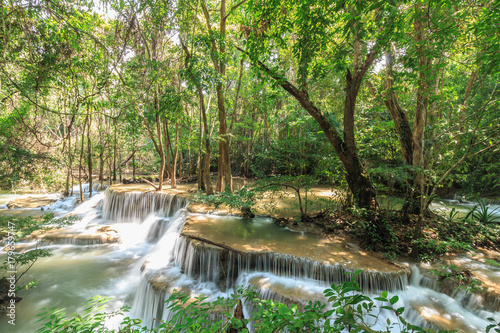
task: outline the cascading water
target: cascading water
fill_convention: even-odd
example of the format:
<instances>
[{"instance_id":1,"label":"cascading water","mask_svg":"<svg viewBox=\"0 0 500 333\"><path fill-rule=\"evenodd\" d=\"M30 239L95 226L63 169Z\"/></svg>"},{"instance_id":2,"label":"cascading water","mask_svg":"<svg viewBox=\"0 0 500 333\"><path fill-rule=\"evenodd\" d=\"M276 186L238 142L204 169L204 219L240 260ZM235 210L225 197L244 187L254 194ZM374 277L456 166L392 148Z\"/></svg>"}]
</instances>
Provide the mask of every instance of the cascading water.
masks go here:
<instances>
[{"instance_id":1,"label":"cascading water","mask_svg":"<svg viewBox=\"0 0 500 333\"><path fill-rule=\"evenodd\" d=\"M114 191L109 191L106 196L103 202L103 218L109 220L127 222L142 222L146 217L152 213L165 216L171 216L180 209L186 206L187 202L169 194L152 192L137 192L121 193Z\"/></svg>"},{"instance_id":2,"label":"cascading water","mask_svg":"<svg viewBox=\"0 0 500 333\"><path fill-rule=\"evenodd\" d=\"M35 332L38 327L36 315L44 307L58 306L67 308L67 314L78 310L78 306L95 295L110 296L116 298L111 304L111 310L117 309L131 298L131 293L140 282L139 277L143 259L153 248L152 242L160 238L170 224L182 224L182 218L174 213L187 206L187 200L181 197L166 194L144 193L119 193L109 190L105 192L94 192L92 198L73 208L71 202L76 202L74 197L63 199L45 208L56 212L58 216L79 215L80 221L66 228L38 235L46 239L40 246L53 250L53 257L39 259L33 267L23 278L24 282L34 279L40 281L37 288L27 291L21 291L16 295L26 299L16 304L16 315L18 319L15 327L7 323L2 315L0 332ZM116 237L116 241L111 242L106 237L111 236ZM88 188L84 187L85 197L88 198ZM25 245L18 242L16 246L20 249ZM181 222L176 222L177 217L181 218Z\"/></svg>"},{"instance_id":3,"label":"cascading water","mask_svg":"<svg viewBox=\"0 0 500 333\"><path fill-rule=\"evenodd\" d=\"M339 283L351 278L344 273L355 271L347 265L309 259L288 254L272 252L231 250L191 239L188 235L179 235L181 229L177 226L165 234L168 238L160 240L155 254L145 263L141 283L136 294L133 308L135 316L142 318L146 324L155 326L156 319L168 320L173 316L166 308L169 304L163 304L174 290L186 292L193 297L203 294L213 301L219 296L227 296L232 293L235 286L253 286L264 299L304 305L309 301L319 300L327 304L322 292L333 283ZM357 276L357 281L366 294L375 299L384 290L400 296L394 308L405 307L404 317L414 324L435 329L458 329L464 332L484 332L488 322L487 317L500 319L495 310L471 306L460 297L450 297L440 290L436 281L419 273L419 269L413 265L411 280L406 270L382 271L366 270ZM372 322L374 329L385 330L386 320L396 321L394 314L383 312L377 322ZM248 223L242 218L216 217L215 220L233 219L234 225ZM260 228L257 237L267 237ZM251 229L247 228L243 234L251 234ZM243 241L242 246L249 243L248 238ZM190 215L188 224L194 223ZM225 225L223 230L232 229ZM213 231L211 235L216 235L218 231ZM169 246L160 246L162 242ZM269 227L276 227L270 222ZM296 242L291 245L298 247ZM199 216L202 220L206 216Z\"/></svg>"}]
</instances>

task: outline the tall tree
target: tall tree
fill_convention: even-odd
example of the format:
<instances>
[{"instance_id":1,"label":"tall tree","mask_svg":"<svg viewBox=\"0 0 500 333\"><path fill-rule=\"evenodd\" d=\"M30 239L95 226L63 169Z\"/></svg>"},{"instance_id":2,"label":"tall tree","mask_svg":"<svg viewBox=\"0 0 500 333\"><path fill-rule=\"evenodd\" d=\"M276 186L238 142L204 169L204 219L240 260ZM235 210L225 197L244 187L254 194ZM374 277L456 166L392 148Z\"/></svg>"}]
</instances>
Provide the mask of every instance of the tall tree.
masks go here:
<instances>
[{"instance_id":1,"label":"tall tree","mask_svg":"<svg viewBox=\"0 0 500 333\"><path fill-rule=\"evenodd\" d=\"M334 148L345 168L347 183L357 202L360 207L377 207L376 193L371 180L360 159L356 148L355 119L357 98L364 78L394 30L399 9L381 1L366 3L351 1L286 1L250 1L248 7L249 15L243 28L247 38L243 43L246 48L241 50L248 54L253 64L269 76L299 102L302 107L314 118ZM314 86L320 78L325 77L327 73L336 73L337 79L344 80L343 127L342 133L335 125L336 121L329 115L325 114L314 101ZM280 55L284 52L291 52L297 69L286 72L279 65Z\"/></svg>"}]
</instances>

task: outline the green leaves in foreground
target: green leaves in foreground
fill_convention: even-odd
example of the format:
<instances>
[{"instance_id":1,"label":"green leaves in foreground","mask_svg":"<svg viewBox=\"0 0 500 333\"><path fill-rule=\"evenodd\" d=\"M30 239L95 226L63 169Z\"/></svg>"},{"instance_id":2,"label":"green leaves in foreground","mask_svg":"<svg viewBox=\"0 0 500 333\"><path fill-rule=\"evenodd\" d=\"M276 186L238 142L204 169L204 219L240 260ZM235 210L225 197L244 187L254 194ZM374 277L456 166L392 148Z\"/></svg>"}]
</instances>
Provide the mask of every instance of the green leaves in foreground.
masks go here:
<instances>
[{"instance_id":1,"label":"green leaves in foreground","mask_svg":"<svg viewBox=\"0 0 500 333\"><path fill-rule=\"evenodd\" d=\"M324 292L328 300L328 305L318 302L310 302L305 306L294 304L288 305L270 300L261 300L259 294L253 289L239 288L228 298L219 297L213 302L208 302L206 296L191 297L181 293L173 293L167 301L167 308L174 314L167 322L155 320L158 324L156 328L146 328L140 320L127 318L122 321L120 330L113 330L105 327L105 321L109 318L126 313L130 308L124 307L114 312L104 313L105 304L111 299L97 296L86 302L84 312L67 315L63 309L53 308L44 310L38 316L42 326L36 333L69 332L114 332L118 333L159 332L201 332L205 333L228 332L248 332L247 327L251 326L254 332L264 333L279 332L430 332L434 331L409 324L401 316L404 311L404 307L394 308L399 299L397 295L390 298L387 292L382 292L381 296L372 299L364 294L354 279L361 272L357 270L352 280L338 285L333 285ZM241 303L251 310L251 317L246 319L235 314L242 312ZM492 320L492 324L487 327L487 332L500 332L500 325ZM383 311L393 312L393 316L388 316L384 323L378 321ZM385 327L382 331L371 329L375 325ZM375 301L380 302L378 306Z\"/></svg>"}]
</instances>

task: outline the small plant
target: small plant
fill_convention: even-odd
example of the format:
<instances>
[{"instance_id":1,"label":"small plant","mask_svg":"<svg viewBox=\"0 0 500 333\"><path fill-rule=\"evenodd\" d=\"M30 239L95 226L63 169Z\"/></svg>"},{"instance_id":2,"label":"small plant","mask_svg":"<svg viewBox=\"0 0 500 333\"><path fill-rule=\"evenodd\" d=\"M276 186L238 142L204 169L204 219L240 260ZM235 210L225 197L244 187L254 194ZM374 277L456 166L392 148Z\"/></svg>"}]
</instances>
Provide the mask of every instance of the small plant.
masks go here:
<instances>
[{"instance_id":1,"label":"small plant","mask_svg":"<svg viewBox=\"0 0 500 333\"><path fill-rule=\"evenodd\" d=\"M70 315L66 314L65 309L54 307L49 309L43 308L41 313L37 315L38 318L37 323L42 323L42 327L35 332L39 333L72 332L99 332L103 333L114 332L113 330L108 330L105 326L105 321L110 318L119 315L123 315L130 308L124 307L117 311L113 312L103 312L111 298L107 297L95 296L83 304L85 309L82 313L74 313ZM127 319L123 323L129 328L133 325L141 323L138 321L133 322ZM140 332L138 331L128 331L131 332Z\"/></svg>"},{"instance_id":2,"label":"small plant","mask_svg":"<svg viewBox=\"0 0 500 333\"><path fill-rule=\"evenodd\" d=\"M291 189L294 191L298 201L298 208L299 208L301 217L307 216L310 203L310 199L308 198L308 194L313 186L317 184L318 180L311 176L301 175L299 176L279 176L260 180L255 187L255 191L262 192L270 191L274 194L283 192L285 190Z\"/></svg>"},{"instance_id":3,"label":"small plant","mask_svg":"<svg viewBox=\"0 0 500 333\"><path fill-rule=\"evenodd\" d=\"M458 211L454 208L452 208L449 212L447 217L447 221L449 222L453 221L457 218L458 214Z\"/></svg>"},{"instance_id":4,"label":"small plant","mask_svg":"<svg viewBox=\"0 0 500 333\"><path fill-rule=\"evenodd\" d=\"M488 333L493 330L493 332L495 332L500 333L500 322L495 321L493 318L487 318L488 322L489 321L493 323L489 325L486 327L486 333Z\"/></svg>"},{"instance_id":5,"label":"small plant","mask_svg":"<svg viewBox=\"0 0 500 333\"><path fill-rule=\"evenodd\" d=\"M489 259L485 259L485 262L489 265L493 267L495 267L500 268L500 263L495 260Z\"/></svg>"},{"instance_id":6,"label":"small plant","mask_svg":"<svg viewBox=\"0 0 500 333\"><path fill-rule=\"evenodd\" d=\"M457 265L452 264L440 266L440 269L434 269L429 272L434 275L438 276L440 285L446 281L451 281L455 285L458 290L463 290L467 293L472 293L480 291L482 283L478 280L474 278L473 274L467 269L460 269Z\"/></svg>"},{"instance_id":7,"label":"small plant","mask_svg":"<svg viewBox=\"0 0 500 333\"><path fill-rule=\"evenodd\" d=\"M240 209L250 211L251 209L256 203L258 197L257 192L251 189L245 187L233 193L227 192L223 192L211 195L206 195L199 190L195 196L194 201L207 204L212 206L217 210L221 205L225 205L231 209Z\"/></svg>"},{"instance_id":8,"label":"small plant","mask_svg":"<svg viewBox=\"0 0 500 333\"><path fill-rule=\"evenodd\" d=\"M470 218L484 224L491 224L496 222L500 222L499 218L497 216L500 212L500 207L494 209L490 209L489 203L482 199L479 199L477 204L469 211L465 218L466 219Z\"/></svg>"}]
</instances>

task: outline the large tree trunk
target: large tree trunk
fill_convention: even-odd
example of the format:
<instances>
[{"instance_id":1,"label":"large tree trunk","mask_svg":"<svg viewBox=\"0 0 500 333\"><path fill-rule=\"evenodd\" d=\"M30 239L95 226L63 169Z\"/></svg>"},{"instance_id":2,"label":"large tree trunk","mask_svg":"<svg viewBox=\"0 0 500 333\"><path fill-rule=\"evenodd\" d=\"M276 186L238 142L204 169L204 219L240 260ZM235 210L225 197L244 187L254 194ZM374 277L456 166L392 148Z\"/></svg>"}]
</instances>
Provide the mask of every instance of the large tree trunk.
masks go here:
<instances>
[{"instance_id":1,"label":"large tree trunk","mask_svg":"<svg viewBox=\"0 0 500 333\"><path fill-rule=\"evenodd\" d=\"M211 152L210 147L210 135L209 131L205 105L203 91L202 87L198 79L190 72L190 77L192 81L196 85L200 106L200 112L203 124L204 138L205 153L203 159L203 164L200 160L200 166L202 166L201 177L199 175L199 186L203 187L203 181L205 184L206 190L206 194L213 194L213 191L210 178L210 156ZM180 42L186 56L185 59L185 66L187 69L191 55L191 54L186 46L180 37ZM202 1L202 6L204 6L204 11L207 15L206 8ZM200 142L200 149L201 147L201 140ZM201 139L201 133L200 136Z\"/></svg>"},{"instance_id":2,"label":"large tree trunk","mask_svg":"<svg viewBox=\"0 0 500 333\"><path fill-rule=\"evenodd\" d=\"M206 188L206 194L213 194L213 190L210 177L210 157L211 153L210 142L210 137L207 118L205 105L204 102L204 98L201 86L198 85L198 92L202 114L203 125L204 131L204 135L205 151L203 161L204 161L203 168L202 176L204 180Z\"/></svg>"},{"instance_id":3,"label":"large tree trunk","mask_svg":"<svg viewBox=\"0 0 500 333\"><path fill-rule=\"evenodd\" d=\"M203 155L204 132L202 129L202 111L200 106L199 137L199 142L198 153L197 164L198 186L198 190L205 191L206 189L205 180L203 172L204 161L203 159L204 153Z\"/></svg>"},{"instance_id":4,"label":"large tree trunk","mask_svg":"<svg viewBox=\"0 0 500 333\"><path fill-rule=\"evenodd\" d=\"M271 70L263 63L257 60L254 60L260 68L272 78L286 91L298 101L301 105L317 122L332 145L343 164L347 173L346 179L349 187L358 205L363 208L369 208L378 209L378 204L376 198L376 192L372 182L367 172L365 171L357 153L355 138L355 129L354 122L356 101L363 77L377 56L377 47L373 46L373 51L367 54L365 60L361 62L361 43L357 41L355 44L355 59L352 73L348 68L346 72L346 96L344 104L344 139L342 139L337 131L323 113L310 99L306 88L299 89L284 77ZM241 52L247 52L238 47Z\"/></svg>"},{"instance_id":5,"label":"large tree trunk","mask_svg":"<svg viewBox=\"0 0 500 333\"><path fill-rule=\"evenodd\" d=\"M227 129L224 91L222 83L220 83L216 86L217 96L217 100L219 115L219 153L221 157L219 160L219 181L217 185L217 191L223 191L233 192L233 183L231 171L230 148L230 137ZM225 37L226 31L226 21L227 17L226 12L226 4L225 0L222 0L220 4L220 26L219 28L220 36ZM219 69L219 73L223 78L226 73L226 67L224 60L220 60L218 66L214 66ZM226 51L225 48L225 44L221 42L219 45L219 55L224 55Z\"/></svg>"},{"instance_id":6,"label":"large tree trunk","mask_svg":"<svg viewBox=\"0 0 500 333\"><path fill-rule=\"evenodd\" d=\"M218 180L216 188L217 192L226 191L232 192L233 186L231 171L230 152L229 146L230 142L226 119L225 101L223 84L219 82L216 87L219 125L219 148L218 171ZM226 75L226 69L225 60L222 59L226 52L225 42L217 42L215 38L216 36L211 26L210 13L206 5L202 0L201 4L208 33L214 38L211 42L211 57L215 71L222 77ZM219 33L219 38L224 38L226 34L226 21L228 16L226 14L226 0L221 0L219 12L220 16ZM182 47L187 51L186 46Z\"/></svg>"},{"instance_id":7,"label":"large tree trunk","mask_svg":"<svg viewBox=\"0 0 500 333\"><path fill-rule=\"evenodd\" d=\"M419 57L418 88L417 89L412 142L413 154L412 158L413 166L413 170L411 173L410 184L413 183L411 190L407 196L403 211L405 215L410 214L420 214L421 212L423 199L422 194L425 190L425 176L423 172L424 166L424 138L427 121L427 115L429 103L429 78L431 70L432 62L424 48L424 43L427 39L426 34L426 10L423 5L418 5L417 8L416 18L414 24L414 40L417 45L417 53Z\"/></svg>"},{"instance_id":8,"label":"large tree trunk","mask_svg":"<svg viewBox=\"0 0 500 333\"><path fill-rule=\"evenodd\" d=\"M394 122L396 130L397 131L404 163L408 165L413 165L413 135L411 127L407 117L400 105L393 86L393 52L388 50L385 54L387 63L386 77L384 82L385 94L384 103Z\"/></svg>"},{"instance_id":9,"label":"large tree trunk","mask_svg":"<svg viewBox=\"0 0 500 333\"><path fill-rule=\"evenodd\" d=\"M217 93L219 126L219 150L218 181L216 190L220 192L225 191L232 192L233 188L230 159L229 140L228 130L226 120L226 116L224 96L222 84L218 84L216 88Z\"/></svg>"}]
</instances>

